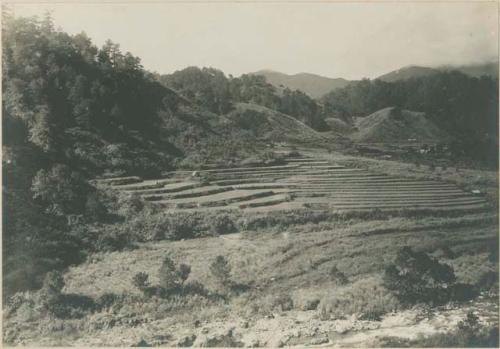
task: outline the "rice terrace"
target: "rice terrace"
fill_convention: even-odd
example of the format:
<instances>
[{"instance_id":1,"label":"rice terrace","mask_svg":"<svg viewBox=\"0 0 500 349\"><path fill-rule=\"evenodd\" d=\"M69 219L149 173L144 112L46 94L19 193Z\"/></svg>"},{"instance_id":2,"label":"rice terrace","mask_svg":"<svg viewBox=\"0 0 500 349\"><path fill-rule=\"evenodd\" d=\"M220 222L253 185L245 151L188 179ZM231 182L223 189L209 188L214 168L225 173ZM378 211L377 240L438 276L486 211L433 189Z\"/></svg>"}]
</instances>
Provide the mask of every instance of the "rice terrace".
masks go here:
<instances>
[{"instance_id":1,"label":"rice terrace","mask_svg":"<svg viewBox=\"0 0 500 349\"><path fill-rule=\"evenodd\" d=\"M164 174L166 178L144 181L138 177L111 178L100 181L111 185L114 189L137 195L147 201L164 208L179 210L236 209L267 210L310 208L315 209L330 209L338 211L351 211L379 209L462 210L479 210L485 208L486 202L483 198L462 190L453 184L434 180L421 180L373 173L367 170L336 165L332 162L312 157L287 157L285 165L273 166L229 168L213 168L196 171L176 171Z\"/></svg>"},{"instance_id":2,"label":"rice terrace","mask_svg":"<svg viewBox=\"0 0 500 349\"><path fill-rule=\"evenodd\" d=\"M498 8L493 2L400 3L384 2L166 2L145 3L10 3L2 6L2 345L6 347L309 347L313 348L426 347L499 347L499 237Z\"/></svg>"}]
</instances>

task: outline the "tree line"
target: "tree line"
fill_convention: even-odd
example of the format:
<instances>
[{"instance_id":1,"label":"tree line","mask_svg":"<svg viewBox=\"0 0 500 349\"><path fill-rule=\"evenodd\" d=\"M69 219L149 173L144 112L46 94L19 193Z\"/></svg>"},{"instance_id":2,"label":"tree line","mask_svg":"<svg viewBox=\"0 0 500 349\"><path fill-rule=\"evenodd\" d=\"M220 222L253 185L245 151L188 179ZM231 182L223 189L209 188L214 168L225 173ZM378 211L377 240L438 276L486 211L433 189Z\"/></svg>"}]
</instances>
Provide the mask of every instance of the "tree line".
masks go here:
<instances>
[{"instance_id":1,"label":"tree line","mask_svg":"<svg viewBox=\"0 0 500 349\"><path fill-rule=\"evenodd\" d=\"M366 116L376 111L389 106L394 106L410 110L425 112L428 118L453 137L454 146L460 149L468 158L480 158L487 162L498 165L498 80L488 76L476 77L471 77L458 71L445 71L426 76L391 82L365 79L351 84L344 88L335 90L326 95L321 99L327 111L338 118L347 120L353 116Z\"/></svg>"},{"instance_id":2,"label":"tree line","mask_svg":"<svg viewBox=\"0 0 500 349\"><path fill-rule=\"evenodd\" d=\"M200 68L192 66L171 74L160 76L160 80L164 85L173 89L195 103L217 114L225 114L232 110L234 103L241 102L258 104L291 116L317 130L326 130L327 126L324 120L327 116L322 105L300 90L292 90L288 88L278 89L266 81L265 77L251 74L245 74L240 77L226 76L222 71L212 68Z\"/></svg>"}]
</instances>

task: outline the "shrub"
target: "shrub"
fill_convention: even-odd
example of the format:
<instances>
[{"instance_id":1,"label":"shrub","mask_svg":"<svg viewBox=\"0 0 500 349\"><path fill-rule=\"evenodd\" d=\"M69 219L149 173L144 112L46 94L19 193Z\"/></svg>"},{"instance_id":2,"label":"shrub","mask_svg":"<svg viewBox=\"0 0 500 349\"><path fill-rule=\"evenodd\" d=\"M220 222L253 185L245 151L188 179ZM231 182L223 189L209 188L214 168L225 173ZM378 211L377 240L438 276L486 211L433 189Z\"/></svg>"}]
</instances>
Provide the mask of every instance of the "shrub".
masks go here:
<instances>
[{"instance_id":1,"label":"shrub","mask_svg":"<svg viewBox=\"0 0 500 349\"><path fill-rule=\"evenodd\" d=\"M230 271L231 273L231 267L227 259L223 256L219 255L210 265L210 273L214 276L218 283L224 287L230 286L231 282L230 278L231 278Z\"/></svg>"},{"instance_id":2,"label":"shrub","mask_svg":"<svg viewBox=\"0 0 500 349\"><path fill-rule=\"evenodd\" d=\"M145 208L145 204L143 199L139 195L135 193L130 194L122 193L118 193L118 203L117 201L118 208L118 213L123 216L127 218L131 218L138 214Z\"/></svg>"},{"instance_id":3,"label":"shrub","mask_svg":"<svg viewBox=\"0 0 500 349\"><path fill-rule=\"evenodd\" d=\"M105 252L120 251L130 246L130 235L126 231L122 231L118 225L118 227L109 225L107 225L104 230L100 231L96 238L92 243L94 251L103 251Z\"/></svg>"},{"instance_id":4,"label":"shrub","mask_svg":"<svg viewBox=\"0 0 500 349\"><path fill-rule=\"evenodd\" d=\"M331 280L340 285L344 285L348 283L348 279L343 272L340 271L337 267L338 266L333 266L330 270L329 274L331 278Z\"/></svg>"},{"instance_id":5,"label":"shrub","mask_svg":"<svg viewBox=\"0 0 500 349\"><path fill-rule=\"evenodd\" d=\"M490 245L489 253L488 255L488 259L491 263L498 264L499 260L499 251L498 242L495 243Z\"/></svg>"},{"instance_id":6,"label":"shrub","mask_svg":"<svg viewBox=\"0 0 500 349\"><path fill-rule=\"evenodd\" d=\"M62 274L58 271L52 271L47 273L44 279L42 288L46 290L48 290L56 294L61 294L61 292L64 287L64 280Z\"/></svg>"},{"instance_id":7,"label":"shrub","mask_svg":"<svg viewBox=\"0 0 500 349\"><path fill-rule=\"evenodd\" d=\"M318 306L320 303L320 299L315 298L313 299L309 299L305 300L301 306L301 310L307 311L310 310L316 310Z\"/></svg>"},{"instance_id":8,"label":"shrub","mask_svg":"<svg viewBox=\"0 0 500 349\"><path fill-rule=\"evenodd\" d=\"M183 264L177 267L174 262L171 258L167 256L163 261L162 265L159 270L160 287L161 287L168 291L181 287L188 277L191 270L190 266Z\"/></svg>"},{"instance_id":9,"label":"shrub","mask_svg":"<svg viewBox=\"0 0 500 349\"><path fill-rule=\"evenodd\" d=\"M320 318L324 320L342 318L349 315L358 314L361 318L370 319L379 319L381 315L398 309L400 305L398 301L383 285L382 280L372 277L368 277L341 288L336 288L334 292L321 300L319 311Z\"/></svg>"},{"instance_id":10,"label":"shrub","mask_svg":"<svg viewBox=\"0 0 500 349\"><path fill-rule=\"evenodd\" d=\"M187 280L191 271L191 267L189 265L185 264L180 264L178 268L178 272L177 272L182 285L186 280Z\"/></svg>"},{"instance_id":11,"label":"shrub","mask_svg":"<svg viewBox=\"0 0 500 349\"><path fill-rule=\"evenodd\" d=\"M415 252L409 247L403 247L398 253L394 263L387 267L384 274L384 284L386 288L392 291L399 301L405 304L414 304L420 302L438 304L446 302L449 297L447 290L448 286L453 285L456 279L453 269L448 265L439 263L436 259L429 257L425 252Z\"/></svg>"},{"instance_id":12,"label":"shrub","mask_svg":"<svg viewBox=\"0 0 500 349\"><path fill-rule=\"evenodd\" d=\"M213 215L209 222L210 229L213 233L218 234L228 234L236 232L237 229L234 221L226 214L216 214L214 215Z\"/></svg>"},{"instance_id":13,"label":"shrub","mask_svg":"<svg viewBox=\"0 0 500 349\"><path fill-rule=\"evenodd\" d=\"M281 311L288 311L292 310L294 305L293 300L290 295L286 294L287 293L284 293L280 294L274 298L271 305L273 309L277 309Z\"/></svg>"},{"instance_id":14,"label":"shrub","mask_svg":"<svg viewBox=\"0 0 500 349\"><path fill-rule=\"evenodd\" d=\"M205 287L203 284L197 281L191 281L184 284L183 291L186 294L195 294L207 297L211 294L210 293Z\"/></svg>"},{"instance_id":15,"label":"shrub","mask_svg":"<svg viewBox=\"0 0 500 349\"><path fill-rule=\"evenodd\" d=\"M119 306L123 303L119 302L123 299L123 297L113 293L106 293L100 296L99 296L95 302L95 308L99 310L114 307L115 305L119 305Z\"/></svg>"},{"instance_id":16,"label":"shrub","mask_svg":"<svg viewBox=\"0 0 500 349\"><path fill-rule=\"evenodd\" d=\"M72 171L72 169L65 165L56 164L49 170L40 169L33 179L31 190L33 194L33 198L42 202L46 207L47 212L60 216L68 214L76 214L83 213L88 193L92 191L90 186L81 173Z\"/></svg>"},{"instance_id":17,"label":"shrub","mask_svg":"<svg viewBox=\"0 0 500 349\"><path fill-rule=\"evenodd\" d=\"M478 282L477 283L477 287L481 290L486 290L488 291L494 289L498 289L498 273L493 271L487 271L481 275Z\"/></svg>"},{"instance_id":18,"label":"shrub","mask_svg":"<svg viewBox=\"0 0 500 349\"><path fill-rule=\"evenodd\" d=\"M85 205L85 212L88 217L93 220L97 221L101 220L106 216L107 212L107 208L97 192L93 192L88 195Z\"/></svg>"},{"instance_id":19,"label":"shrub","mask_svg":"<svg viewBox=\"0 0 500 349\"><path fill-rule=\"evenodd\" d=\"M4 303L5 307L5 314L7 318L15 314L17 315L17 317L23 320L28 320L32 318L37 314L35 310L37 301L36 293L28 291L26 292L20 292L16 293L7 299L7 302Z\"/></svg>"},{"instance_id":20,"label":"shrub","mask_svg":"<svg viewBox=\"0 0 500 349\"><path fill-rule=\"evenodd\" d=\"M138 288L140 290L142 290L149 286L149 282L148 280L149 276L147 273L143 272L139 272L133 276L132 282L134 286Z\"/></svg>"},{"instance_id":21,"label":"shrub","mask_svg":"<svg viewBox=\"0 0 500 349\"><path fill-rule=\"evenodd\" d=\"M461 302L470 300L476 297L478 293L476 289L473 285L462 283L457 283L450 286L444 293L446 298L445 300L449 300Z\"/></svg>"},{"instance_id":22,"label":"shrub","mask_svg":"<svg viewBox=\"0 0 500 349\"><path fill-rule=\"evenodd\" d=\"M60 272L56 271L51 272L47 273L44 279L42 288L40 290L38 296L38 303L42 309L50 313L54 314L60 312L60 306L62 295L62 290L64 286L64 280Z\"/></svg>"}]
</instances>

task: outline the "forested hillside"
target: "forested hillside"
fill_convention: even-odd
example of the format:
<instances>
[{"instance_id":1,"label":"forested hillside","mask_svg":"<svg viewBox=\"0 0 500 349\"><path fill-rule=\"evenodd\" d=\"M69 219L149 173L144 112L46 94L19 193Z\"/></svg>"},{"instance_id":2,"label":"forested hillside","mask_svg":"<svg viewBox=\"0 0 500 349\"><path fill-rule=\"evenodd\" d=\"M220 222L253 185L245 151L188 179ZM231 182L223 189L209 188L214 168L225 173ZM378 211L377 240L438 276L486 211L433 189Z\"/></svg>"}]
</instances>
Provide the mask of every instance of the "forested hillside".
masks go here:
<instances>
[{"instance_id":1,"label":"forested hillside","mask_svg":"<svg viewBox=\"0 0 500 349\"><path fill-rule=\"evenodd\" d=\"M238 78L230 76L226 77L222 71L212 68L189 67L169 75L163 75L160 79L163 84L179 92L180 94L215 113L223 114L229 112L235 102L240 102L257 104L289 115L317 130L325 130L327 127L324 121L326 114L322 106L303 92L286 88L282 91L278 91L274 86L266 82L265 77L257 75L245 74Z\"/></svg>"},{"instance_id":2,"label":"forested hillside","mask_svg":"<svg viewBox=\"0 0 500 349\"><path fill-rule=\"evenodd\" d=\"M403 109L425 112L427 117L445 132L452 136L455 144L466 156L491 163L496 165L498 158L498 80L485 76L480 78L470 77L457 71L447 71L421 77L391 82L386 82L379 80L363 80L327 94L322 100L325 105L325 109L339 118L348 118L354 116L366 116L381 109L391 106L399 107Z\"/></svg>"},{"instance_id":3,"label":"forested hillside","mask_svg":"<svg viewBox=\"0 0 500 349\"><path fill-rule=\"evenodd\" d=\"M87 250L95 248L110 236L101 233L98 238L92 235L90 226L111 220L107 213L107 198L88 183L89 179L102 175L127 175L156 176L172 167L187 154L225 156L238 150L252 151L252 144L236 145L246 139L233 138L221 129L218 116L195 106L161 84L149 73L142 68L139 58L120 51L119 46L109 41L101 48L97 48L85 34L69 35L55 29L50 16L43 19L12 18L7 15L3 19L2 35L3 43L3 105L3 216L4 296L15 291L39 286L46 271L61 268L81 260Z\"/></svg>"},{"instance_id":4,"label":"forested hillside","mask_svg":"<svg viewBox=\"0 0 500 349\"><path fill-rule=\"evenodd\" d=\"M23 289L38 287L46 271L61 268L81 260L87 251L118 243L120 235L109 228L117 217L110 216L108 209L116 198L108 198L88 183L90 179L100 176L125 176L157 177L164 171L179 166L199 166L209 159L221 160L255 156L259 147L257 140L265 137L240 127L237 102L257 104L282 111L318 129L324 125L320 107L302 92L286 90L282 96L261 77L247 75L237 79L225 77L223 73L214 69L192 67L161 78L144 70L139 58L121 51L119 45L108 40L100 49L84 34L70 35L55 29L51 18L14 18L5 14L2 28L3 50L3 163L4 209L3 213L4 295ZM278 117L286 120L289 116L262 109L260 117ZM304 124L306 134L315 135Z\"/></svg>"}]
</instances>

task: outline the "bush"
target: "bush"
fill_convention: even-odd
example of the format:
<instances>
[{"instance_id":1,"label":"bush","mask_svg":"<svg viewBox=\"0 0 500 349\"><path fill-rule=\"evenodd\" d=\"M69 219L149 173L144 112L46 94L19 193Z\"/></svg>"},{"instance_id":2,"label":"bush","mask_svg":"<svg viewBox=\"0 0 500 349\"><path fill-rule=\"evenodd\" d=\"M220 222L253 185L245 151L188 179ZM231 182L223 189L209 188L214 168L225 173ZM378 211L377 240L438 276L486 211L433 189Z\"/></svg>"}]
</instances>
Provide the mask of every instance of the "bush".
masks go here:
<instances>
[{"instance_id":1,"label":"bush","mask_svg":"<svg viewBox=\"0 0 500 349\"><path fill-rule=\"evenodd\" d=\"M49 170L40 169L33 179L31 190L33 194L33 198L38 200L44 204L47 212L56 215L61 216L69 214L80 214L84 212L88 193L92 192L92 189L81 173L74 171L66 165L56 164Z\"/></svg>"},{"instance_id":2,"label":"bush","mask_svg":"<svg viewBox=\"0 0 500 349\"><path fill-rule=\"evenodd\" d=\"M401 303L406 304L414 304L420 302L436 304L441 304L446 302L449 298L448 287L454 284L456 279L453 269L448 265L440 263L423 252L415 252L409 247L403 247L398 253L394 263L387 267L384 274L384 284L387 289L391 290Z\"/></svg>"},{"instance_id":3,"label":"bush","mask_svg":"<svg viewBox=\"0 0 500 349\"><path fill-rule=\"evenodd\" d=\"M481 290L498 290L498 273L493 271L489 271L482 274L479 279L476 286Z\"/></svg>"},{"instance_id":4,"label":"bush","mask_svg":"<svg viewBox=\"0 0 500 349\"><path fill-rule=\"evenodd\" d=\"M116 305L121 306L121 301L123 300L123 296L120 296L113 293L106 293L100 296L99 296L95 302L95 307L98 311L99 310L110 308L116 306Z\"/></svg>"},{"instance_id":5,"label":"bush","mask_svg":"<svg viewBox=\"0 0 500 349\"><path fill-rule=\"evenodd\" d=\"M149 282L148 280L149 276L147 273L143 272L139 272L133 276L132 282L135 287L142 291L144 289L149 286Z\"/></svg>"},{"instance_id":6,"label":"bush","mask_svg":"<svg viewBox=\"0 0 500 349\"><path fill-rule=\"evenodd\" d=\"M478 293L476 289L473 285L462 283L457 283L450 286L444 293L446 297L446 300L456 301L461 302L468 301L477 297Z\"/></svg>"},{"instance_id":7,"label":"bush","mask_svg":"<svg viewBox=\"0 0 500 349\"><path fill-rule=\"evenodd\" d=\"M117 201L118 208L118 213L123 216L127 218L131 218L138 214L145 208L145 204L143 199L139 195L135 193L130 194L122 193L118 193L118 203Z\"/></svg>"},{"instance_id":8,"label":"bush","mask_svg":"<svg viewBox=\"0 0 500 349\"><path fill-rule=\"evenodd\" d=\"M130 235L126 231L122 231L118 225L118 227L109 225L107 225L104 230L100 231L99 232L94 241L92 241L94 251L103 251L105 252L120 251L130 246Z\"/></svg>"},{"instance_id":9,"label":"bush","mask_svg":"<svg viewBox=\"0 0 500 349\"><path fill-rule=\"evenodd\" d=\"M181 264L178 268L171 258L167 256L163 261L162 265L159 270L160 287L161 287L168 291L180 288L187 279L190 273L191 269L187 264Z\"/></svg>"},{"instance_id":10,"label":"bush","mask_svg":"<svg viewBox=\"0 0 500 349\"><path fill-rule=\"evenodd\" d=\"M362 318L376 320L384 314L398 309L400 304L396 298L383 286L382 281L377 278L372 277L368 277L341 288L336 288L334 292L330 295L321 300L319 311L320 318L324 320L332 319L339 319L349 315L356 314Z\"/></svg>"},{"instance_id":11,"label":"bush","mask_svg":"<svg viewBox=\"0 0 500 349\"><path fill-rule=\"evenodd\" d=\"M99 221L103 219L108 213L106 205L103 202L103 200L97 192L93 192L88 195L85 205L85 212L88 218L95 221Z\"/></svg>"},{"instance_id":12,"label":"bush","mask_svg":"<svg viewBox=\"0 0 500 349\"><path fill-rule=\"evenodd\" d=\"M286 294L287 293L282 293L274 298L271 305L273 309L277 309L281 311L289 311L293 309L294 305L293 300L290 295Z\"/></svg>"},{"instance_id":13,"label":"bush","mask_svg":"<svg viewBox=\"0 0 500 349\"><path fill-rule=\"evenodd\" d=\"M46 290L48 290L56 294L61 294L62 290L64 287L64 280L62 274L58 271L52 271L47 273L44 279L42 288Z\"/></svg>"},{"instance_id":14,"label":"bush","mask_svg":"<svg viewBox=\"0 0 500 349\"><path fill-rule=\"evenodd\" d=\"M217 214L213 215L209 222L209 225L212 232L216 234L228 234L236 232L237 230L236 226L233 220L226 214Z\"/></svg>"},{"instance_id":15,"label":"bush","mask_svg":"<svg viewBox=\"0 0 500 349\"><path fill-rule=\"evenodd\" d=\"M338 266L333 266L330 270L329 274L332 281L339 285L344 285L348 283L348 279L343 272L340 271L337 267Z\"/></svg>"},{"instance_id":16,"label":"bush","mask_svg":"<svg viewBox=\"0 0 500 349\"><path fill-rule=\"evenodd\" d=\"M56 271L51 272L47 273L44 279L42 288L40 290L38 296L38 303L42 308L50 313L56 313L60 304L62 294L61 292L64 286L64 281L62 276L60 272Z\"/></svg>"},{"instance_id":17,"label":"bush","mask_svg":"<svg viewBox=\"0 0 500 349\"><path fill-rule=\"evenodd\" d=\"M231 282L230 278L231 278L230 271L231 273L231 267L227 259L223 256L219 255L210 265L210 273L214 276L218 283L224 287L230 286Z\"/></svg>"}]
</instances>

